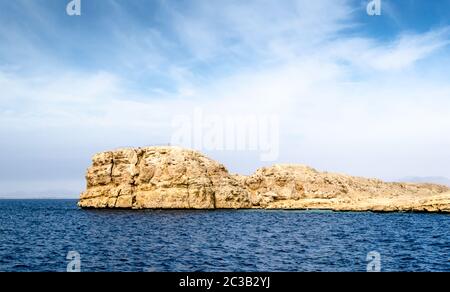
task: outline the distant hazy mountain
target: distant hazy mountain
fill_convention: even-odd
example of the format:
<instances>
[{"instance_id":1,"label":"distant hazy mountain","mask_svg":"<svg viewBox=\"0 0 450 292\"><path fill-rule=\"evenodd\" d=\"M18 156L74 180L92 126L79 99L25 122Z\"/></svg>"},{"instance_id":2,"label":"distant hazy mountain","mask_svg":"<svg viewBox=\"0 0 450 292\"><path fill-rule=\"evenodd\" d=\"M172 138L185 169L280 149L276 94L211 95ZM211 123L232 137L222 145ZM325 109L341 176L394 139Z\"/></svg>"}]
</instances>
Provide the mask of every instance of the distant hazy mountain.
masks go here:
<instances>
[{"instance_id":1,"label":"distant hazy mountain","mask_svg":"<svg viewBox=\"0 0 450 292\"><path fill-rule=\"evenodd\" d=\"M26 194L0 194L0 200L5 199L78 199L78 196L74 195L42 195L30 194L32 195Z\"/></svg>"},{"instance_id":2,"label":"distant hazy mountain","mask_svg":"<svg viewBox=\"0 0 450 292\"><path fill-rule=\"evenodd\" d=\"M19 181L11 180L0 180L0 199L55 199L78 198L81 192L84 187L85 183L82 179L72 180L17 180Z\"/></svg>"},{"instance_id":3,"label":"distant hazy mountain","mask_svg":"<svg viewBox=\"0 0 450 292\"><path fill-rule=\"evenodd\" d=\"M25 191L9 192L6 193L0 192L0 199L74 199L78 198L78 192L71 191L65 190L50 190L48 191L37 191L29 192Z\"/></svg>"},{"instance_id":4,"label":"distant hazy mountain","mask_svg":"<svg viewBox=\"0 0 450 292\"><path fill-rule=\"evenodd\" d=\"M403 182L422 183L433 183L437 184L446 185L450 187L450 179L449 179L445 177L406 177L399 180L399 181Z\"/></svg>"}]
</instances>

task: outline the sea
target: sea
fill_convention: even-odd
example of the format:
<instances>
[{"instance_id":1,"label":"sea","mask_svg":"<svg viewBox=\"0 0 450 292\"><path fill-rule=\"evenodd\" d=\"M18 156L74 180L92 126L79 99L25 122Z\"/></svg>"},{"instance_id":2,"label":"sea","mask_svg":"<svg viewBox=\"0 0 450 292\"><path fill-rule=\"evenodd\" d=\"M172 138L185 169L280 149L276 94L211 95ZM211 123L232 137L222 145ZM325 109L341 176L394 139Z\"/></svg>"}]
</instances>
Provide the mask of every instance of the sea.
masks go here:
<instances>
[{"instance_id":1,"label":"sea","mask_svg":"<svg viewBox=\"0 0 450 292\"><path fill-rule=\"evenodd\" d=\"M405 213L344 213L324 211L215 210L211 211L179 210L84 210L77 207L77 200L0 200L0 271L42 271L46 272L87 271L119 271L152 272L168 271L185 272L201 271L206 272L228 272L337 271L450 271L450 216L445 214Z\"/></svg>"}]
</instances>

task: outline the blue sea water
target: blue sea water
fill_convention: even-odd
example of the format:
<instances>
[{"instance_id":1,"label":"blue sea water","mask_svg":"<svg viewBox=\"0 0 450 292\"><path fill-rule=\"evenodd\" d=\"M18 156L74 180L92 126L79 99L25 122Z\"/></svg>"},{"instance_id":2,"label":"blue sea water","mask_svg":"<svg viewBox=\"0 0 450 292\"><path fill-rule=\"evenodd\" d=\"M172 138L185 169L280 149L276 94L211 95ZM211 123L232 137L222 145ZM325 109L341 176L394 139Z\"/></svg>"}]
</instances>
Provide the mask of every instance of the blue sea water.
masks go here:
<instances>
[{"instance_id":1,"label":"blue sea water","mask_svg":"<svg viewBox=\"0 0 450 292\"><path fill-rule=\"evenodd\" d=\"M71 259L66 258L69 251L79 252L82 271L365 271L368 264L367 253L374 251L380 253L381 271L450 271L450 216L437 214L404 214L346 213L295 211L224 210L214 211L158 211L82 210L76 207L76 200L0 200L0 271L65 271Z\"/></svg>"}]
</instances>

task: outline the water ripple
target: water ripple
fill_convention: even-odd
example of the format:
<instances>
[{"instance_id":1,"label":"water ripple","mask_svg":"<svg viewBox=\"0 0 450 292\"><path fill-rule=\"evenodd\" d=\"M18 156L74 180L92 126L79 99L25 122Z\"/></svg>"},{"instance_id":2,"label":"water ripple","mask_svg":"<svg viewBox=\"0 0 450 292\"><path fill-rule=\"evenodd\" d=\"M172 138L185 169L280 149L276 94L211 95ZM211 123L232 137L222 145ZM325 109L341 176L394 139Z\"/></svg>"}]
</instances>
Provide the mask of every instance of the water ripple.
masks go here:
<instances>
[{"instance_id":1,"label":"water ripple","mask_svg":"<svg viewBox=\"0 0 450 292\"><path fill-rule=\"evenodd\" d=\"M81 210L77 208L75 200L2 200L0 204L0 271L65 271L69 261L65 258L69 251L77 251L81 256L81 267L83 271L364 271L367 265L366 256L369 251L378 251L381 255L382 271L450 271L450 216L434 214L399 214L347 213L286 211L143 211Z\"/></svg>"}]
</instances>

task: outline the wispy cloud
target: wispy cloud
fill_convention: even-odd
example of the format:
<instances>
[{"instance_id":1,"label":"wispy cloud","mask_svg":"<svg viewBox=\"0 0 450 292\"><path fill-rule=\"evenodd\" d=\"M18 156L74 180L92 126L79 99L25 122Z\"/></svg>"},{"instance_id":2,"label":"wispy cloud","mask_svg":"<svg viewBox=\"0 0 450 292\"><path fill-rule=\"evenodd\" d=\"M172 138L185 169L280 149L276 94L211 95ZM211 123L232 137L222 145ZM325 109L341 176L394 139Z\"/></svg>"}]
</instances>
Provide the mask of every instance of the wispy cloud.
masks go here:
<instances>
[{"instance_id":1,"label":"wispy cloud","mask_svg":"<svg viewBox=\"0 0 450 292\"><path fill-rule=\"evenodd\" d=\"M23 169L29 180L36 168L27 170L28 161L41 162L54 153L60 158L49 161L53 168L67 173L63 180L81 177L92 152L119 146L137 146L170 141L173 117L191 113L200 106L204 112L224 115L275 114L281 117L281 162L303 162L320 168L370 176L399 177L410 175L450 175L446 166L450 161L447 149L450 145L450 84L442 76L442 72L448 73L450 58L448 49L449 29L440 25L426 32L399 31L396 38L384 41L358 31L362 25L354 18L364 11L357 2L341 0L304 1L266 1L195 1L183 3L165 1L128 3L124 1L110 1L86 7L88 16L77 19L55 15L54 7L29 7L26 0L4 6L11 13L19 14L29 23L27 29L15 22L5 30L6 17L0 19L0 133L4 142L0 148L1 174L5 179L12 168ZM211 152L215 158L222 159L232 170L247 172L263 164L256 159L248 160L249 153L233 153L233 158L222 152ZM48 173L46 180L50 182L55 173L42 166L42 173ZM24 152L33 153L28 160L19 158ZM429 60L439 58L438 66ZM58 188L59 177L52 188Z\"/></svg>"},{"instance_id":2,"label":"wispy cloud","mask_svg":"<svg viewBox=\"0 0 450 292\"><path fill-rule=\"evenodd\" d=\"M416 62L426 58L444 48L450 43L450 29L447 27L434 30L421 34L414 34L412 33L400 35L396 40L385 43L378 43L368 38L360 39L350 39L340 44L340 52L346 60L358 66L381 71L397 70L401 70L415 65Z\"/></svg>"}]
</instances>

